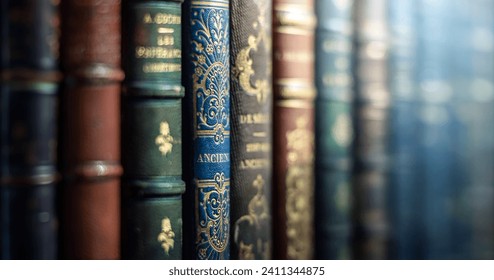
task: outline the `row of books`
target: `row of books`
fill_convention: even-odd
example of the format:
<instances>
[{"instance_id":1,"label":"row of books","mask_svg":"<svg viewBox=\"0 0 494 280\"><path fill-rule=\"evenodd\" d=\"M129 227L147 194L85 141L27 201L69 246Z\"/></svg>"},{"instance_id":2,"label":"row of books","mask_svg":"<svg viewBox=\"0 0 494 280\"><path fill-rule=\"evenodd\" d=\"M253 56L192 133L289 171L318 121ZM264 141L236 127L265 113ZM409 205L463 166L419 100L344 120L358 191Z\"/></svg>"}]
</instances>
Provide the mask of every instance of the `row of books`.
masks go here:
<instances>
[{"instance_id":1,"label":"row of books","mask_svg":"<svg viewBox=\"0 0 494 280\"><path fill-rule=\"evenodd\" d=\"M214 0L208 1L150 0L7 0L0 3L0 259L429 259L494 259L494 135L489 127L494 117L494 2L490 0Z\"/></svg>"}]
</instances>

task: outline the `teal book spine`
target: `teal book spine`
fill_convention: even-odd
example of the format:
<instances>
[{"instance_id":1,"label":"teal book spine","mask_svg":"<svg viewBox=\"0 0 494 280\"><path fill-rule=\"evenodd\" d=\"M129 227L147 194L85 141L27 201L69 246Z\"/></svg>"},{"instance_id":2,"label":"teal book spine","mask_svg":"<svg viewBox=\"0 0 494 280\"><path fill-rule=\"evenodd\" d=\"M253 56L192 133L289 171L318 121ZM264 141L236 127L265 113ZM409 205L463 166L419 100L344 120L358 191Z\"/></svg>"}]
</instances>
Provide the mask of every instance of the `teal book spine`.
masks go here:
<instances>
[{"instance_id":1,"label":"teal book spine","mask_svg":"<svg viewBox=\"0 0 494 280\"><path fill-rule=\"evenodd\" d=\"M182 259L182 195L185 190L185 184L182 180L182 99L184 92L181 82L182 67L181 32L181 1L123 1L122 52L123 68L126 76L123 86L122 111L122 163L124 171L122 182L122 259Z\"/></svg>"},{"instance_id":2,"label":"teal book spine","mask_svg":"<svg viewBox=\"0 0 494 280\"><path fill-rule=\"evenodd\" d=\"M193 104L193 186L195 194L195 251L197 259L229 259L230 235L230 71L229 1L190 1L190 49L191 73L192 79L191 83Z\"/></svg>"},{"instance_id":3,"label":"teal book spine","mask_svg":"<svg viewBox=\"0 0 494 280\"><path fill-rule=\"evenodd\" d=\"M352 38L353 34L352 21L353 1L332 1L320 0L315 2L318 21L316 29L316 84L318 93L315 105L316 111L316 196L316 249L316 258L321 259L351 259L352 224L351 217L351 178L353 129L352 110L352 102L354 98L352 71Z\"/></svg>"}]
</instances>

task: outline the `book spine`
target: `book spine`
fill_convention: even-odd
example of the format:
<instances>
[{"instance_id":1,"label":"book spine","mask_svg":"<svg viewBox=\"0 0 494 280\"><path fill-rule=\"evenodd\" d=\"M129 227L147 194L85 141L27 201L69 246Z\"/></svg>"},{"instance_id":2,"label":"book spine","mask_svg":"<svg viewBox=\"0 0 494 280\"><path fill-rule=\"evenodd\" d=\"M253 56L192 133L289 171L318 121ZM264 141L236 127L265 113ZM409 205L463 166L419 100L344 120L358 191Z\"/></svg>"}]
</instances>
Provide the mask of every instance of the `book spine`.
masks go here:
<instances>
[{"instance_id":1,"label":"book spine","mask_svg":"<svg viewBox=\"0 0 494 280\"><path fill-rule=\"evenodd\" d=\"M417 142L418 138L417 121L417 87L414 76L416 72L416 12L414 1L389 1L388 11L390 32L389 74L390 93L392 100L390 111L390 138L390 167L389 180L390 221L392 229L390 251L390 258L395 259L419 259L419 244L418 240L420 224L417 210L420 206L419 196L416 190L417 186Z\"/></svg>"},{"instance_id":2,"label":"book spine","mask_svg":"<svg viewBox=\"0 0 494 280\"><path fill-rule=\"evenodd\" d=\"M53 1L37 1L22 0L18 1L2 1L0 5L0 90L0 259L57 259L57 245L58 225L55 201L58 176L56 167L57 155L58 83L61 77L58 71L58 62L59 22L58 4Z\"/></svg>"},{"instance_id":3,"label":"book spine","mask_svg":"<svg viewBox=\"0 0 494 280\"><path fill-rule=\"evenodd\" d=\"M272 121L272 66L271 1L263 0L231 1L231 56L232 72L231 77L232 105L231 109L232 135L232 147L231 154L232 158L231 223L233 227L231 231L231 258L236 259L271 259L272 241L271 223L272 219L271 209L272 171L272 133L271 129Z\"/></svg>"},{"instance_id":4,"label":"book spine","mask_svg":"<svg viewBox=\"0 0 494 280\"><path fill-rule=\"evenodd\" d=\"M316 255L318 259L351 259L351 236L352 232L351 209L351 177L352 155L351 151L353 136L352 111L353 92L352 63L352 19L353 1L326 1L318 0L316 4L316 13L318 21L316 32L316 84L318 93L316 101L316 190L316 225Z\"/></svg>"},{"instance_id":5,"label":"book spine","mask_svg":"<svg viewBox=\"0 0 494 280\"><path fill-rule=\"evenodd\" d=\"M122 163L124 170L122 186L122 258L127 259L182 259L182 195L186 187L182 179L182 99L184 92L181 82L181 56L181 11L182 1L123 1L123 67L126 75L123 88L122 111Z\"/></svg>"},{"instance_id":6,"label":"book spine","mask_svg":"<svg viewBox=\"0 0 494 280\"><path fill-rule=\"evenodd\" d=\"M455 154L455 141L453 137L455 128L453 96L451 48L447 48L449 44L447 33L451 23L451 7L449 1L419 2L420 12L418 19L419 48L417 52L417 80L419 97L418 112L419 145L418 182L421 204L421 235L424 239L420 241L422 259L452 259L452 251L455 246L453 238L453 195L457 186L454 169L456 163Z\"/></svg>"},{"instance_id":7,"label":"book spine","mask_svg":"<svg viewBox=\"0 0 494 280\"><path fill-rule=\"evenodd\" d=\"M456 52L451 59L456 62L452 79L455 84L455 110L458 128L454 138L456 142L455 154L460 156L458 167L455 175L459 173L464 177L455 193L454 227L455 259L492 259L494 255L494 198L492 170L494 166L494 132L488 127L494 118L493 103L493 90L494 65L490 62L494 57L494 50L493 45L487 41L493 38L494 18L490 9L494 8L492 1L478 0L471 2L463 0L455 2L455 31L454 42L449 46L455 46Z\"/></svg>"},{"instance_id":8,"label":"book spine","mask_svg":"<svg viewBox=\"0 0 494 280\"><path fill-rule=\"evenodd\" d=\"M384 259L388 257L389 222L387 208L387 177L389 156L388 152L389 124L389 110L390 98L388 84L388 49L387 6L388 0L360 0L355 2L355 78L356 92L354 120L355 124L354 159L354 181L353 185L354 203L354 216L356 227L354 249L355 258L362 259Z\"/></svg>"},{"instance_id":9,"label":"book spine","mask_svg":"<svg viewBox=\"0 0 494 280\"><path fill-rule=\"evenodd\" d=\"M476 130L469 135L473 138L469 141L475 149L473 155L468 163L470 167L474 185L471 191L473 198L469 200L472 213L471 239L472 249L471 255L467 256L473 259L494 259L494 191L492 187L494 183L494 179L490 170L494 170L494 132L489 128L489 124L494 120L494 100L493 96L494 82L494 65L488 61L494 61L494 46L483 38L494 38L494 16L491 12L494 8L494 2L486 0L478 0L474 2L472 18L474 31L470 33L471 37L471 47L476 53L473 65L477 79L471 82L471 91L476 107L470 112L478 112L477 116L472 125ZM479 89L478 84L483 84ZM465 6L471 3L464 3Z\"/></svg>"},{"instance_id":10,"label":"book spine","mask_svg":"<svg viewBox=\"0 0 494 280\"><path fill-rule=\"evenodd\" d=\"M315 3L311 0L300 1L290 0L275 0L273 4L273 103L273 172L274 222L275 226L274 231L274 259L310 259L314 257L314 107L315 89L314 50L315 16L313 11Z\"/></svg>"},{"instance_id":11,"label":"book spine","mask_svg":"<svg viewBox=\"0 0 494 280\"><path fill-rule=\"evenodd\" d=\"M201 259L230 259L230 251L230 136L230 52L229 1L222 0L206 2L191 0L190 18L191 50L190 54L192 83L194 142L193 162L195 198L196 258Z\"/></svg>"},{"instance_id":12,"label":"book spine","mask_svg":"<svg viewBox=\"0 0 494 280\"><path fill-rule=\"evenodd\" d=\"M61 62L65 78L62 107L63 125L63 140L64 184L62 192L62 250L63 258L74 259L120 259L120 254L120 200L120 178L122 171L120 163L120 83L124 75L120 67L120 1L114 0L97 1L93 0L87 1L67 0L62 3L62 23Z\"/></svg>"}]
</instances>

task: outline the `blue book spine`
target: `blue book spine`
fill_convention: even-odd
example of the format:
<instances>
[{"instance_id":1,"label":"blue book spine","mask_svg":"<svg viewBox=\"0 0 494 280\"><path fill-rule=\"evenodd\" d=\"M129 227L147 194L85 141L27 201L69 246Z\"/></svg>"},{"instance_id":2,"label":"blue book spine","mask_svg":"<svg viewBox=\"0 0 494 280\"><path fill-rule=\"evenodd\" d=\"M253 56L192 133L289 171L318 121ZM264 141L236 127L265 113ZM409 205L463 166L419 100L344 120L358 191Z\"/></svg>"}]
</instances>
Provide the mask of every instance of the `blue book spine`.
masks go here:
<instances>
[{"instance_id":1,"label":"blue book spine","mask_svg":"<svg viewBox=\"0 0 494 280\"><path fill-rule=\"evenodd\" d=\"M416 179L417 125L417 88L414 78L416 65L415 60L416 43L415 22L416 18L414 1L407 0L403 1L390 1L388 8L390 33L389 73L390 93L392 101L390 111L390 149L391 161L390 165L389 196L391 230L390 237L390 257L394 259L418 259L417 240L419 226L418 222L419 216L416 211L419 202L416 187L417 183Z\"/></svg>"},{"instance_id":2,"label":"blue book spine","mask_svg":"<svg viewBox=\"0 0 494 280\"><path fill-rule=\"evenodd\" d=\"M458 123L461 129L456 135L458 144L457 151L460 157L458 168L462 176L462 185L457 188L455 194L455 226L454 231L457 251L456 258L463 259L494 259L494 178L491 173L494 168L494 133L490 127L494 118L494 86L493 82L494 72L494 47L492 43L494 26L494 19L492 11L494 7L494 2L487 0L477 0L473 1L457 0L456 5L457 16L455 18L457 52L454 58L456 64L454 68L457 76L453 79L459 83L454 95L457 101Z\"/></svg>"},{"instance_id":3,"label":"blue book spine","mask_svg":"<svg viewBox=\"0 0 494 280\"><path fill-rule=\"evenodd\" d=\"M196 258L201 259L229 259L230 213L230 91L229 18L229 1L191 1L190 19L192 74L192 87L194 116L194 153L193 157L196 210L195 216L196 230Z\"/></svg>"},{"instance_id":4,"label":"blue book spine","mask_svg":"<svg viewBox=\"0 0 494 280\"><path fill-rule=\"evenodd\" d=\"M452 249L456 245L453 236L453 203L455 184L455 176L454 172L456 162L454 137L455 127L453 99L453 86L451 78L451 60L447 34L450 28L451 18L450 1L440 0L442 1L420 1L420 13L418 17L419 39L417 53L417 82L419 86L418 124L419 134L418 167L418 177L417 190L420 194L421 208L420 231L420 259L452 259Z\"/></svg>"},{"instance_id":5,"label":"blue book spine","mask_svg":"<svg viewBox=\"0 0 494 280\"><path fill-rule=\"evenodd\" d=\"M351 242L352 225L351 216L351 148L353 136L352 113L353 87L352 76L352 15L353 1L335 1L320 0L315 2L318 21L316 32L316 84L318 92L316 106L316 219L316 258L321 259L348 259L352 257Z\"/></svg>"},{"instance_id":6,"label":"blue book spine","mask_svg":"<svg viewBox=\"0 0 494 280\"><path fill-rule=\"evenodd\" d=\"M471 87L476 75L473 67L474 52L472 48L472 40L471 33L475 30L473 26L472 9L478 3L462 0L456 0L449 3L450 25L452 32L448 37L449 43L449 58L450 79L453 89L451 105L454 111L452 116L453 134L454 155L452 175L455 183L450 186L452 193L451 227L450 232L454 245L449 249L448 258L453 259L471 259L470 240L472 236L471 232L472 210L470 206L473 197L471 192L475 183L474 173L480 166L476 163L481 163L481 159L472 161L473 152L476 148L475 138L483 135L478 133L474 119L482 114L480 108L476 108Z\"/></svg>"}]
</instances>

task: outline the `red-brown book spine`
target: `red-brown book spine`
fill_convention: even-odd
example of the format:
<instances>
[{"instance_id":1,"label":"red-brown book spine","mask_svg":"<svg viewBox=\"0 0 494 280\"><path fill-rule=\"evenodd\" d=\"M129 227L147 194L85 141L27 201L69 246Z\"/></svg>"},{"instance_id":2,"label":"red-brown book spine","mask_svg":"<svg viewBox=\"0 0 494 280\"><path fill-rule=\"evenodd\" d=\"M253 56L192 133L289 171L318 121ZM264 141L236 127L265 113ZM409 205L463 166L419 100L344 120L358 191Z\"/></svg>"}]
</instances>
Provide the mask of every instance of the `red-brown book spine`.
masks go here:
<instances>
[{"instance_id":1,"label":"red-brown book spine","mask_svg":"<svg viewBox=\"0 0 494 280\"><path fill-rule=\"evenodd\" d=\"M315 95L314 70L314 41L315 25L314 4L313 0L274 0L273 5L273 79L274 89L273 144L274 216L274 258L279 259L313 259L314 241L313 219L314 205L313 201L314 183L314 101Z\"/></svg>"},{"instance_id":2,"label":"red-brown book spine","mask_svg":"<svg viewBox=\"0 0 494 280\"><path fill-rule=\"evenodd\" d=\"M120 162L120 83L123 78L120 50L121 35L120 28L120 0L67 0L62 3L62 33L61 58L65 79L63 98L63 164L65 179L62 194L62 257L72 259L118 259L120 254L120 177L122 170Z\"/></svg>"}]
</instances>

